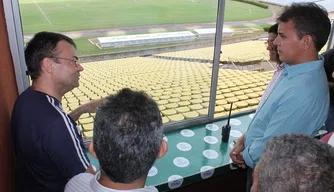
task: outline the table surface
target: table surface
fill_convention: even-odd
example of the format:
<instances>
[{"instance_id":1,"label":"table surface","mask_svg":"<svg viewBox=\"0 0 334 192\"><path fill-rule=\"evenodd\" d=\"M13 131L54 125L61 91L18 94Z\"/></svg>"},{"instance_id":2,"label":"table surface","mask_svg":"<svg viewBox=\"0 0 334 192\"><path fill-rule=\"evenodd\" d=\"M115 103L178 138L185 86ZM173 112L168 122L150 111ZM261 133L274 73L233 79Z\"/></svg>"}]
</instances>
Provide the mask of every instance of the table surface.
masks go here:
<instances>
[{"instance_id":1,"label":"table surface","mask_svg":"<svg viewBox=\"0 0 334 192\"><path fill-rule=\"evenodd\" d=\"M229 154L234 144L233 141L237 140L247 129L250 122L254 115L254 113L249 114L233 118L230 121L231 128L230 137L228 143L221 142L221 136L222 126L226 125L227 120L224 120L202 125L196 126L190 129L183 129L178 131L167 133L164 138L167 142L169 147L168 151L164 157L156 161L154 165L150 170L147 179L146 185L151 186L156 186L159 191L165 191L183 186L230 171L237 168L232 166ZM99 169L98 161L88 154L92 164ZM319 134L323 134L323 130L320 130Z\"/></svg>"}]
</instances>

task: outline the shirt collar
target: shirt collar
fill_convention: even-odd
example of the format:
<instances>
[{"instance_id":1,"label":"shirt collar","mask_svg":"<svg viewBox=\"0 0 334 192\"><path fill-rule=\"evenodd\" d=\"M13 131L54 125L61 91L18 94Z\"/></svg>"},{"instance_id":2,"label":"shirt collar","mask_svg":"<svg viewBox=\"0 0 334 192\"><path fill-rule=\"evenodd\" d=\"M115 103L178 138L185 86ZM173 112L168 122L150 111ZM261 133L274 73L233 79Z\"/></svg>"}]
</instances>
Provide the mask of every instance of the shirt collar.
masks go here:
<instances>
[{"instance_id":1,"label":"shirt collar","mask_svg":"<svg viewBox=\"0 0 334 192\"><path fill-rule=\"evenodd\" d=\"M99 192L106 192L111 191L110 189L101 185L98 181L101 175L101 173L99 170L91 180L90 184L92 191Z\"/></svg>"},{"instance_id":2,"label":"shirt collar","mask_svg":"<svg viewBox=\"0 0 334 192\"><path fill-rule=\"evenodd\" d=\"M276 63L276 66L277 70L282 70L284 67L285 63L281 62L282 63Z\"/></svg>"},{"instance_id":3,"label":"shirt collar","mask_svg":"<svg viewBox=\"0 0 334 192\"><path fill-rule=\"evenodd\" d=\"M284 76L291 77L304 73L309 72L315 70L317 70L323 67L323 56L319 55L318 56L319 60L308 62L303 63L292 66L291 66L286 63L284 63Z\"/></svg>"},{"instance_id":4,"label":"shirt collar","mask_svg":"<svg viewBox=\"0 0 334 192\"><path fill-rule=\"evenodd\" d=\"M105 187L98 182L99 178L100 180L101 173L102 172L98 171L93 178L92 178L90 182L90 186L92 190L92 191L97 192L108 192L123 191L123 190L120 190L112 189ZM134 189L132 190L124 190L125 191L140 191L142 190Z\"/></svg>"}]
</instances>

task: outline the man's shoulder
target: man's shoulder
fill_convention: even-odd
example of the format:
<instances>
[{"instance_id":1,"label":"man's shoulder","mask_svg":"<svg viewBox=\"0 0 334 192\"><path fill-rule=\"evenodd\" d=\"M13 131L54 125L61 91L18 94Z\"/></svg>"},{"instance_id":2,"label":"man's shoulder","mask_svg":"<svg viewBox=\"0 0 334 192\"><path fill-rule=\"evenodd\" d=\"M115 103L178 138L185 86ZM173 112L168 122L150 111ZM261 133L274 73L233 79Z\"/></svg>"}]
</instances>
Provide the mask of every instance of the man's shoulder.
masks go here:
<instances>
[{"instance_id":1,"label":"man's shoulder","mask_svg":"<svg viewBox=\"0 0 334 192\"><path fill-rule=\"evenodd\" d=\"M322 56L326 57L334 55L334 48L330 49L325 52L321 54Z\"/></svg>"},{"instance_id":2,"label":"man's shoulder","mask_svg":"<svg viewBox=\"0 0 334 192\"><path fill-rule=\"evenodd\" d=\"M81 173L75 176L66 184L65 188L65 192L75 192L79 191L84 192L89 192L93 191L90 185L91 180L94 179L95 175L88 173Z\"/></svg>"},{"instance_id":3,"label":"man's shoulder","mask_svg":"<svg viewBox=\"0 0 334 192\"><path fill-rule=\"evenodd\" d=\"M29 88L20 94L15 103L15 107L18 108L29 108L32 110L37 109L41 107L48 108L52 108L52 104L56 105L60 105L59 104L58 100L44 93L36 91L30 88Z\"/></svg>"},{"instance_id":4,"label":"man's shoulder","mask_svg":"<svg viewBox=\"0 0 334 192\"><path fill-rule=\"evenodd\" d=\"M58 100L53 97L41 92L36 91L30 88L28 88L19 96L15 103L14 108L13 110L19 114L23 114L28 116L32 115L36 117L54 117L61 112L63 112L61 105Z\"/></svg>"}]
</instances>

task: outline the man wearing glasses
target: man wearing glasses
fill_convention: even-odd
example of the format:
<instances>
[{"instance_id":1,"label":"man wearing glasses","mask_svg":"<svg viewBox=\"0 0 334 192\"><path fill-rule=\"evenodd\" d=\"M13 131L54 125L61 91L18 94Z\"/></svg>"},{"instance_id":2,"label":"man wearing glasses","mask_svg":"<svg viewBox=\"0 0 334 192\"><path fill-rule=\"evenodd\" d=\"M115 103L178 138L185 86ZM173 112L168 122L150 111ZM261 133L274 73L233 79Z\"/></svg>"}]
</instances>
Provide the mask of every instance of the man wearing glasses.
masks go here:
<instances>
[{"instance_id":1,"label":"man wearing glasses","mask_svg":"<svg viewBox=\"0 0 334 192\"><path fill-rule=\"evenodd\" d=\"M32 80L32 85L21 94L15 103L12 115L12 135L15 149L16 161L16 174L19 191L63 191L67 181L77 174L85 172L94 172L85 153L82 137L75 121L84 113L95 113L98 104L103 100L93 100L77 108L69 114L66 114L63 109L61 103L63 95L79 85L80 72L83 71L83 67L78 63L78 58L75 51L76 46L72 39L61 34L46 32L41 32L36 34L28 44L25 50L25 59L29 74Z\"/></svg>"},{"instance_id":2,"label":"man wearing glasses","mask_svg":"<svg viewBox=\"0 0 334 192\"><path fill-rule=\"evenodd\" d=\"M278 23L276 23L269 28L268 33L268 38L266 44L267 47L266 48L269 52L269 57L270 61L272 61L276 62L276 70L262 97L259 103L257 108L260 108L265 100L266 100L273 87L276 83L283 73L284 65L279 59L279 56L277 52L277 46L275 46L273 42L278 35L278 31L277 33L278 27Z\"/></svg>"}]
</instances>

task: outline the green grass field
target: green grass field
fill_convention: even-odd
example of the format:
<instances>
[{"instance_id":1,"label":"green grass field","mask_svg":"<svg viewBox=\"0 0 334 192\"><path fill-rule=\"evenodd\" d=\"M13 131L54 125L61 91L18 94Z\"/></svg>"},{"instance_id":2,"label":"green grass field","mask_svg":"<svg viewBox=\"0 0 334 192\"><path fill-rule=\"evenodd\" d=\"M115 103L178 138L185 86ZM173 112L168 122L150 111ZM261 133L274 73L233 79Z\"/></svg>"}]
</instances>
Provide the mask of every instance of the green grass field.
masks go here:
<instances>
[{"instance_id":1,"label":"green grass field","mask_svg":"<svg viewBox=\"0 0 334 192\"><path fill-rule=\"evenodd\" d=\"M166 0L162 1L156 0L19 0L23 27L24 34L35 33L41 31L67 31L92 29L125 27L172 24L179 24L200 23L215 22L216 18L218 0L194 0L195 2L191 0ZM225 11L225 21L252 20L268 17L272 14L269 10L264 9L251 5L234 1L227 0Z\"/></svg>"}]
</instances>

